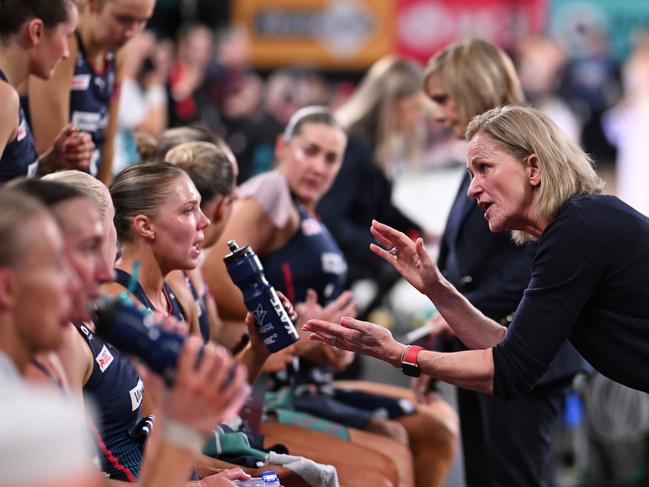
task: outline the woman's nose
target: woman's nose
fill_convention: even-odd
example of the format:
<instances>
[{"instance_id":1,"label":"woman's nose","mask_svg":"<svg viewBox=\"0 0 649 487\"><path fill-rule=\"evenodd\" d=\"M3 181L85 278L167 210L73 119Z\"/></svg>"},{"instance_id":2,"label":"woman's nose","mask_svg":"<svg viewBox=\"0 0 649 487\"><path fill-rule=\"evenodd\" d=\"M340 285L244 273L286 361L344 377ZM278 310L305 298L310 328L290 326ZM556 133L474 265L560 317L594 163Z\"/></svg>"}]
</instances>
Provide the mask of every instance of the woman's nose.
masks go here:
<instances>
[{"instance_id":1,"label":"woman's nose","mask_svg":"<svg viewBox=\"0 0 649 487\"><path fill-rule=\"evenodd\" d=\"M467 190L467 198L472 199L476 198L477 194L479 194L479 186L476 179L472 177L469 186Z\"/></svg>"}]
</instances>

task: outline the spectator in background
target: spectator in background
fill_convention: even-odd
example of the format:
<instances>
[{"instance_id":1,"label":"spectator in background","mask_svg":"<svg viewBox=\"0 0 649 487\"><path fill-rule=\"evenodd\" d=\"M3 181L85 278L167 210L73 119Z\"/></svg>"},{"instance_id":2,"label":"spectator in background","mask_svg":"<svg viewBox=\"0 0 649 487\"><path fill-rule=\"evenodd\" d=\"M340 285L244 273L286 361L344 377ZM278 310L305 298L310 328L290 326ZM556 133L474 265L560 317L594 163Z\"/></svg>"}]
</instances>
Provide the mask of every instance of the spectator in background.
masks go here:
<instances>
[{"instance_id":1,"label":"spectator in background","mask_svg":"<svg viewBox=\"0 0 649 487\"><path fill-rule=\"evenodd\" d=\"M605 114L603 120L606 136L618 148L616 163L617 185L617 193L620 198L642 213L649 215L649 192L646 184L649 179L649 150L646 143L647 134L649 130L649 37L645 36L638 43L623 67L624 98L619 103Z\"/></svg>"},{"instance_id":2,"label":"spectator in background","mask_svg":"<svg viewBox=\"0 0 649 487\"><path fill-rule=\"evenodd\" d=\"M143 132L157 139L167 127L167 106L168 102L166 89L173 52L173 47L169 41L157 41L152 31L145 31L133 40L127 53L124 69L124 77L121 91L115 159L113 173L117 173L127 165L138 161L137 147L133 136L135 132Z\"/></svg>"},{"instance_id":3,"label":"spectator in background","mask_svg":"<svg viewBox=\"0 0 649 487\"><path fill-rule=\"evenodd\" d=\"M300 108L314 104L326 105L328 98L328 88L323 78L314 71L303 67L292 67L275 71L268 77L262 108L240 124L236 131L231 129L227 137L234 142L240 150L236 158L241 161L239 181L243 182L253 176L272 169L274 163L275 145L277 138L282 132L292 115Z\"/></svg>"},{"instance_id":4,"label":"spectator in background","mask_svg":"<svg viewBox=\"0 0 649 487\"><path fill-rule=\"evenodd\" d=\"M574 142L579 142L581 137L581 128L580 123L573 111L557 94L559 86L559 81L565 67L566 57L564 50L557 42L547 38L528 38L519 43L517 50L518 71L523 90L527 100L551 118L566 134Z\"/></svg>"},{"instance_id":5,"label":"spectator in background","mask_svg":"<svg viewBox=\"0 0 649 487\"><path fill-rule=\"evenodd\" d=\"M607 141L602 131L601 120L602 115L616 100L619 94L618 67L610 52L609 41L604 26L583 24L578 25L575 50L569 54L569 59L562 82L561 93L575 112L580 117L583 128L582 137L582 144L587 153L592 154L598 161L611 161L615 155L615 150Z\"/></svg>"},{"instance_id":6,"label":"spectator in background","mask_svg":"<svg viewBox=\"0 0 649 487\"><path fill-rule=\"evenodd\" d=\"M176 59L171 69L169 80L170 99L169 108L169 126L174 127L188 125L202 120L202 108L205 102L204 93L205 74L213 53L213 32L202 24L184 25L179 31L178 38Z\"/></svg>"},{"instance_id":7,"label":"spectator in background","mask_svg":"<svg viewBox=\"0 0 649 487\"><path fill-rule=\"evenodd\" d=\"M381 58L372 66L351 98L335 112L336 118L348 132L349 140L341 169L331 188L318 204L318 211L343 252L349 265L348 283L352 283L360 279L370 279L378 284L377 298L360 316L366 316L398 279L398 273L369 250L369 244L374 240L368 229L373 218L383 221L413 236L422 235L422 228L399 210L392 202L392 178L401 166L412 163L423 155L425 138L420 130L424 120L424 108L427 102L421 88L423 77L422 68L414 62L392 56Z\"/></svg>"}]
</instances>

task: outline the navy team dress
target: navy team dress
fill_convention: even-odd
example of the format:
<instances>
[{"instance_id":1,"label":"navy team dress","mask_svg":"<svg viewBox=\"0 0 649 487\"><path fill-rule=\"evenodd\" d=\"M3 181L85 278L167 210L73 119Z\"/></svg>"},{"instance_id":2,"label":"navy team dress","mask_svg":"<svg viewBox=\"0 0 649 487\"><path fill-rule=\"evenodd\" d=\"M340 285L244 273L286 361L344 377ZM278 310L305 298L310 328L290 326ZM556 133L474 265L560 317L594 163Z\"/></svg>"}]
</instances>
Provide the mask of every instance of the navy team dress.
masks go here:
<instances>
[{"instance_id":1,"label":"navy team dress","mask_svg":"<svg viewBox=\"0 0 649 487\"><path fill-rule=\"evenodd\" d=\"M38 154L34 139L25 116L22 107L19 111L19 126L17 135L15 139L6 145L0 161L0 184L15 178L28 175L28 166L38 160ZM9 82L4 74L0 69L0 81Z\"/></svg>"},{"instance_id":2,"label":"navy team dress","mask_svg":"<svg viewBox=\"0 0 649 487\"><path fill-rule=\"evenodd\" d=\"M308 288L314 289L318 294L319 304L323 306L337 298L344 289L347 271L347 264L341 251L326 227L303 206L294 200L300 218L298 231L282 248L260 257L267 279L293 303L304 302ZM379 395L356 391L344 391L332 387L333 371L329 365L317 365L301 358L298 373L288 374L283 372L275 375L270 387L274 389L291 386L294 394L293 403L296 410L362 430L374 416L395 418L414 411L406 401L400 401ZM315 384L318 393L311 392Z\"/></svg>"},{"instance_id":3,"label":"navy team dress","mask_svg":"<svg viewBox=\"0 0 649 487\"><path fill-rule=\"evenodd\" d=\"M97 72L88 59L81 37L77 31L75 33L78 44L78 51L72 80L70 88L70 121L80 130L90 134L95 145L95 150L91 161L90 172L95 175L100 165L100 155L105 139L105 132L108 122L110 103L116 92L115 70L116 66L114 53L106 53L105 67L103 72Z\"/></svg>"},{"instance_id":4,"label":"navy team dress","mask_svg":"<svg viewBox=\"0 0 649 487\"><path fill-rule=\"evenodd\" d=\"M75 323L76 329L89 346L93 357L93 368L88 382L84 385L83 392L85 400L93 405L96 419L94 424L90 424L98 446L101 464L101 470L109 475L111 479L133 482L138 478L143 457L143 447L149 427L141 416L141 405L144 389L144 385L129 357L124 354L95 334L84 323Z\"/></svg>"}]
</instances>

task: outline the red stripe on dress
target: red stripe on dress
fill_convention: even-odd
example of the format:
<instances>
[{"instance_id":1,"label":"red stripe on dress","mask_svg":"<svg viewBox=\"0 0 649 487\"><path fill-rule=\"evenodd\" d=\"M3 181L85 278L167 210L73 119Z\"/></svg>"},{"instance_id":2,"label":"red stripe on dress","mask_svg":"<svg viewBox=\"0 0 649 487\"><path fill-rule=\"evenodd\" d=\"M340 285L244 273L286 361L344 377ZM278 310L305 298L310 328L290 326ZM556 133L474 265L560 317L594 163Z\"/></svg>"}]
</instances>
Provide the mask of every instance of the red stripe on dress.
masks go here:
<instances>
[{"instance_id":1,"label":"red stripe on dress","mask_svg":"<svg viewBox=\"0 0 649 487\"><path fill-rule=\"evenodd\" d=\"M134 483L138 481L128 467L122 465L119 461L114 455L108 448L103 441L97 429L93 423L90 426L97 442L99 448L109 462L115 469L120 471L124 473L129 482Z\"/></svg>"},{"instance_id":2,"label":"red stripe on dress","mask_svg":"<svg viewBox=\"0 0 649 487\"><path fill-rule=\"evenodd\" d=\"M282 270L286 287L286 296L291 303L295 305L295 293L293 283L293 277L289 262L282 265Z\"/></svg>"}]
</instances>

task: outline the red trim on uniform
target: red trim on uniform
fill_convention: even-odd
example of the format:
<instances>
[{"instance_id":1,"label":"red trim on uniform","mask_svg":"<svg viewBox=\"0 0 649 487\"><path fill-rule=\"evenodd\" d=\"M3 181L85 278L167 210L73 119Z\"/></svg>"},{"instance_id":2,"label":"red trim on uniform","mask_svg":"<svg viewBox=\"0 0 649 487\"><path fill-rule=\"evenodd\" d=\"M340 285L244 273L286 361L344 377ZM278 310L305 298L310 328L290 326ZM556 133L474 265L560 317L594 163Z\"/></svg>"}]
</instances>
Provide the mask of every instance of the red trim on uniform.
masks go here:
<instances>
[{"instance_id":1,"label":"red trim on uniform","mask_svg":"<svg viewBox=\"0 0 649 487\"><path fill-rule=\"evenodd\" d=\"M120 471L124 473L129 482L133 483L138 482L136 478L133 474L128 467L123 466L110 450L108 448L103 441L97 429L94 424L90 424L90 427L94 435L100 450L104 455L108 461L115 469Z\"/></svg>"},{"instance_id":2,"label":"red trim on uniform","mask_svg":"<svg viewBox=\"0 0 649 487\"><path fill-rule=\"evenodd\" d=\"M282 270L286 287L286 296L291 303L295 303L295 292L293 282L293 278L291 269L290 265L287 261L286 263L282 264Z\"/></svg>"},{"instance_id":3,"label":"red trim on uniform","mask_svg":"<svg viewBox=\"0 0 649 487\"><path fill-rule=\"evenodd\" d=\"M167 290L163 285L163 294L165 298L167 305L167 314L168 316L172 316L173 312L173 305L170 297L168 294Z\"/></svg>"}]
</instances>

